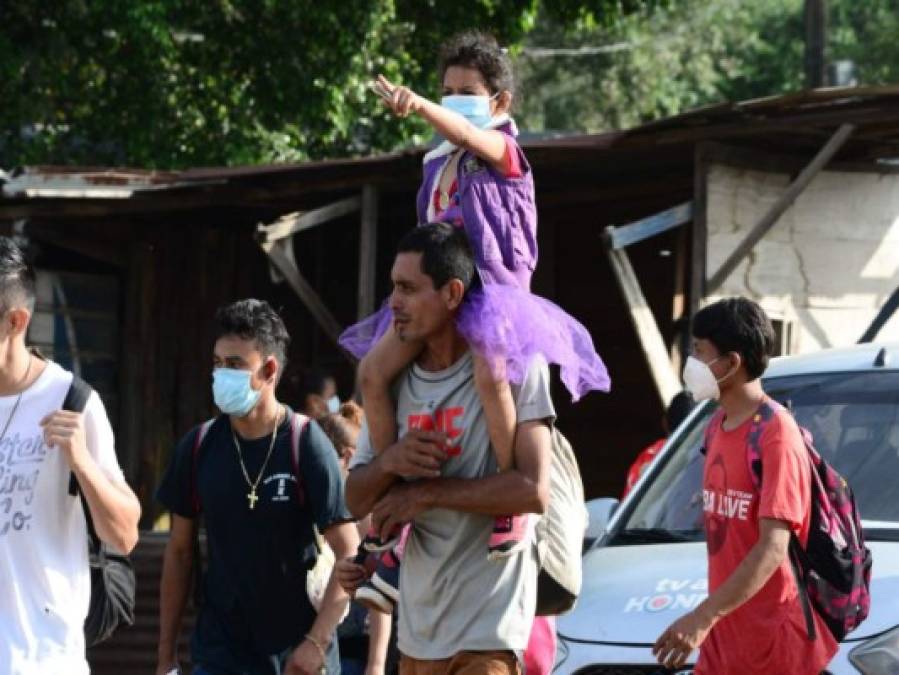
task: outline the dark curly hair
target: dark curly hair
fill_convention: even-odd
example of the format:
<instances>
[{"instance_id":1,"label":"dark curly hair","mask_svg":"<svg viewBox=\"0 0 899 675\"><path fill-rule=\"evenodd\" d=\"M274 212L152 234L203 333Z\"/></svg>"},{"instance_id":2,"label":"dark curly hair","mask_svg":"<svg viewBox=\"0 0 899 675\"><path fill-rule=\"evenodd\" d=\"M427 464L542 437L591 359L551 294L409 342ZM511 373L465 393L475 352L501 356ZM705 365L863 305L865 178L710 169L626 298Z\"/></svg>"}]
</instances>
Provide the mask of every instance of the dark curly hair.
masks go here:
<instances>
[{"instance_id":1,"label":"dark curly hair","mask_svg":"<svg viewBox=\"0 0 899 675\"><path fill-rule=\"evenodd\" d=\"M765 372L770 358L774 351L776 336L770 320L762 308L752 300L740 297L719 300L701 310L694 316L692 332L694 337L710 341L722 355L731 352L740 354L750 381L757 379Z\"/></svg>"},{"instance_id":2,"label":"dark curly hair","mask_svg":"<svg viewBox=\"0 0 899 675\"><path fill-rule=\"evenodd\" d=\"M253 340L264 357L273 356L278 360L280 373L284 372L287 363L286 353L290 338L282 319L268 302L252 298L237 301L221 307L217 311L215 317L216 330L215 335L216 340L226 336L235 336L245 340Z\"/></svg>"},{"instance_id":3,"label":"dark curly hair","mask_svg":"<svg viewBox=\"0 0 899 675\"><path fill-rule=\"evenodd\" d=\"M12 237L0 237L0 310L4 311L23 306L33 313L35 302L35 274L33 269L26 259L22 250L16 243Z\"/></svg>"},{"instance_id":4,"label":"dark curly hair","mask_svg":"<svg viewBox=\"0 0 899 675\"><path fill-rule=\"evenodd\" d=\"M506 90L514 94L514 77L510 59L493 36L478 31L470 30L455 35L445 42L440 49L438 71L440 83L443 82L447 69L453 66L458 66L475 69L481 74L492 95Z\"/></svg>"}]
</instances>

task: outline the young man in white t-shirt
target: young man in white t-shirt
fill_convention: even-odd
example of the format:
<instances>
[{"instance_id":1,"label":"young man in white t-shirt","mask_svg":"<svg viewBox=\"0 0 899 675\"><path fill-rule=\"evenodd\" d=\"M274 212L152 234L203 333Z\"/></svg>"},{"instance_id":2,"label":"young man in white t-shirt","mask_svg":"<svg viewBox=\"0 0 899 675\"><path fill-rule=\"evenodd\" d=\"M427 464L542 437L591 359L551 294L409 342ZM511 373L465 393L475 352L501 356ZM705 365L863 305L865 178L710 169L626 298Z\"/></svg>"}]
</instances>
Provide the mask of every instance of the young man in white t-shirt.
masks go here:
<instances>
[{"instance_id":1,"label":"young man in white t-shirt","mask_svg":"<svg viewBox=\"0 0 899 675\"><path fill-rule=\"evenodd\" d=\"M86 523L80 498L69 494L68 485L73 472L88 503L97 534L108 546L128 554L138 540L139 502L125 481L115 456L113 432L98 394L92 393L82 414L60 410L72 381L72 374L28 349L24 341L35 303L34 275L17 245L9 238L0 236L0 673L85 675L90 672L85 656L84 623L89 607L90 589Z\"/></svg>"}]
</instances>

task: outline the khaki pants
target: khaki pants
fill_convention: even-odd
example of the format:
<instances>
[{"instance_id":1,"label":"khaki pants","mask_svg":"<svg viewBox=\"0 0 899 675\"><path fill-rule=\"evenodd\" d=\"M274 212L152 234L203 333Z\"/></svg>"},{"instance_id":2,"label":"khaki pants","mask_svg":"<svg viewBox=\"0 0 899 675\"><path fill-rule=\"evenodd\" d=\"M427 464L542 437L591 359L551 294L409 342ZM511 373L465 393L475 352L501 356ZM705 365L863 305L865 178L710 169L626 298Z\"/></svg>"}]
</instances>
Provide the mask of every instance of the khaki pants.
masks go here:
<instances>
[{"instance_id":1,"label":"khaki pants","mask_svg":"<svg viewBox=\"0 0 899 675\"><path fill-rule=\"evenodd\" d=\"M521 666L515 654L510 651L500 651L480 652L471 651L459 653L447 659L437 660L419 660L403 655L401 659L399 671L400 675L521 675Z\"/></svg>"}]
</instances>

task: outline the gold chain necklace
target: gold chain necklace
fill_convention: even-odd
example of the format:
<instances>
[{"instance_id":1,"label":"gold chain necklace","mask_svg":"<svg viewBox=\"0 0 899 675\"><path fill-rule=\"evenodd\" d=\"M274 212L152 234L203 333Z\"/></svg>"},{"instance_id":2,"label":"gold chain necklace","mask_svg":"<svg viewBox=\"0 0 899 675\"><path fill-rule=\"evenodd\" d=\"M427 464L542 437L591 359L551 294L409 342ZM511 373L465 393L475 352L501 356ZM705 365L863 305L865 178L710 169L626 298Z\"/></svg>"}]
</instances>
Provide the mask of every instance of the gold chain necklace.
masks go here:
<instances>
[{"instance_id":1,"label":"gold chain necklace","mask_svg":"<svg viewBox=\"0 0 899 675\"><path fill-rule=\"evenodd\" d=\"M275 421L269 449L262 466L255 480L251 480L244 461L239 441L232 425L232 437L236 448L241 469L250 490L247 495L250 510L253 510L258 499L257 492L257 488L263 476L268 463L272 454L276 439L281 416L280 410Z\"/></svg>"}]
</instances>

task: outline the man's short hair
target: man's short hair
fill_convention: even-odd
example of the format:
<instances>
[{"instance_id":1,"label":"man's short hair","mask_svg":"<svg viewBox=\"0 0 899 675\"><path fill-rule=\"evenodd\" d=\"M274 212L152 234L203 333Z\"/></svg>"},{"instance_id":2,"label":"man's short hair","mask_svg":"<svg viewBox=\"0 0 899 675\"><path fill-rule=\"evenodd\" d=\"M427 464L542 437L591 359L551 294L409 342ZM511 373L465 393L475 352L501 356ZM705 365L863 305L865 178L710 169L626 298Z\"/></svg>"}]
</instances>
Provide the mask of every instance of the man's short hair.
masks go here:
<instances>
[{"instance_id":1,"label":"man's short hair","mask_svg":"<svg viewBox=\"0 0 899 675\"><path fill-rule=\"evenodd\" d=\"M473 254L467 236L462 228L444 223L431 223L411 229L399 242L397 253L421 253L421 271L431 278L435 289L441 288L452 279L459 279L467 292L476 281L476 269Z\"/></svg>"},{"instance_id":2,"label":"man's short hair","mask_svg":"<svg viewBox=\"0 0 899 675\"><path fill-rule=\"evenodd\" d=\"M290 341L290 337L280 316L266 301L255 299L243 299L218 308L215 317L216 329L215 340L228 336L235 336L245 340L253 340L264 357L275 356L280 366L280 373L283 374L286 366L286 351Z\"/></svg>"},{"instance_id":3,"label":"man's short hair","mask_svg":"<svg viewBox=\"0 0 899 675\"><path fill-rule=\"evenodd\" d=\"M721 300L702 309L694 316L692 332L694 337L710 341L722 355L731 352L740 353L750 381L757 379L764 373L775 346L775 333L770 320L764 311L757 303L745 298L739 297Z\"/></svg>"},{"instance_id":4,"label":"man's short hair","mask_svg":"<svg viewBox=\"0 0 899 675\"><path fill-rule=\"evenodd\" d=\"M5 312L13 308L24 307L33 313L35 304L35 277L34 270L27 261L22 250L11 237L1 236L0 241L0 311Z\"/></svg>"}]
</instances>

